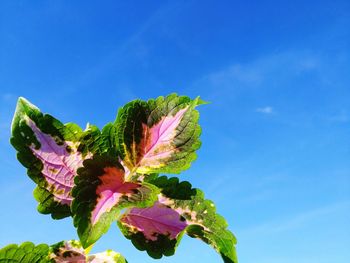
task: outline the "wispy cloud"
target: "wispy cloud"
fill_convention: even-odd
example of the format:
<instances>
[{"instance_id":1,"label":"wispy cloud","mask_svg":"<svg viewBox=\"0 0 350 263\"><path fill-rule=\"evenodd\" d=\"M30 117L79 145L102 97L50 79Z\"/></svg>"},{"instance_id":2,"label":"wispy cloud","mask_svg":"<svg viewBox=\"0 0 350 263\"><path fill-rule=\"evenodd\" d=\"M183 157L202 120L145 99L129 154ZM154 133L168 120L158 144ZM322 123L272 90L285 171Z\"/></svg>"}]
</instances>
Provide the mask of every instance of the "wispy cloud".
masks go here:
<instances>
[{"instance_id":1,"label":"wispy cloud","mask_svg":"<svg viewBox=\"0 0 350 263\"><path fill-rule=\"evenodd\" d=\"M345 111L341 111L340 113L336 114L333 115L328 118L329 121L334 122L342 123L346 123L350 121L350 117L348 113Z\"/></svg>"},{"instance_id":2,"label":"wispy cloud","mask_svg":"<svg viewBox=\"0 0 350 263\"><path fill-rule=\"evenodd\" d=\"M292 215L285 219L278 219L255 226L251 226L247 229L242 231L245 233L241 233L242 236L246 236L253 235L253 236L262 235L273 234L285 232L305 226L309 225L312 222L317 218L325 217L325 216L341 211L348 211L350 207L350 201L344 201L342 202L338 202L309 210L310 211L305 211L298 214Z\"/></svg>"},{"instance_id":3,"label":"wispy cloud","mask_svg":"<svg viewBox=\"0 0 350 263\"><path fill-rule=\"evenodd\" d=\"M207 78L212 85L224 85L228 83L226 82L236 83L236 82L244 84L248 84L253 86L258 85L262 82L264 77L261 70L257 67L249 66L237 63L233 65L227 67L227 68L217 72L214 72L208 75Z\"/></svg>"},{"instance_id":4,"label":"wispy cloud","mask_svg":"<svg viewBox=\"0 0 350 263\"><path fill-rule=\"evenodd\" d=\"M255 92L260 89L278 90L287 89L291 86L287 85L303 75L314 74L318 76L326 75L324 65L330 64L322 54L309 50L286 50L278 53L272 53L260 56L255 58L250 61L244 63L237 61L229 64L225 67L209 73L194 81L193 88L206 86L208 91L210 92L209 97L218 98L224 97L230 99L243 92ZM272 112L268 107L263 113Z\"/></svg>"},{"instance_id":5,"label":"wispy cloud","mask_svg":"<svg viewBox=\"0 0 350 263\"><path fill-rule=\"evenodd\" d=\"M11 93L3 93L5 94L1 95L1 99L5 102L7 102L12 101L15 97L16 99L16 95L15 95Z\"/></svg>"},{"instance_id":6,"label":"wispy cloud","mask_svg":"<svg viewBox=\"0 0 350 263\"><path fill-rule=\"evenodd\" d=\"M257 112L265 114L271 114L275 113L274 109L272 108L274 107L268 106L265 107L257 108L256 111Z\"/></svg>"}]
</instances>

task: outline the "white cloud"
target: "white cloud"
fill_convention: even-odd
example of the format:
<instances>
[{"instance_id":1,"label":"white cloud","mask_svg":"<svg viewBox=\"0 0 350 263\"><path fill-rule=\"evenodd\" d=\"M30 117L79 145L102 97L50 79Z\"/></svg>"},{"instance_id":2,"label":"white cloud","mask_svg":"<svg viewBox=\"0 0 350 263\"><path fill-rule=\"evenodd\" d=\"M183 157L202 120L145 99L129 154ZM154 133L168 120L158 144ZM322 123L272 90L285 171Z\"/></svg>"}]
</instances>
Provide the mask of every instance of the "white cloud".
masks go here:
<instances>
[{"instance_id":1,"label":"white cloud","mask_svg":"<svg viewBox=\"0 0 350 263\"><path fill-rule=\"evenodd\" d=\"M266 54L246 62L234 61L221 69L215 70L195 80L192 85L192 89L203 89L203 86L207 88L202 92L203 96L212 98L215 100L225 98L225 100L230 100L242 93L248 92L253 93L259 92L261 89L268 90L274 90L278 92L292 87L287 83L292 83L299 79L304 74L313 74L321 77L316 80L324 81L320 78L329 75L329 69L325 69L325 65L331 64L321 55L309 50L287 50L282 52ZM203 94L203 92L207 92L210 94Z\"/></svg>"},{"instance_id":2,"label":"white cloud","mask_svg":"<svg viewBox=\"0 0 350 263\"><path fill-rule=\"evenodd\" d=\"M257 112L265 114L270 114L274 113L274 111L273 107L269 106L264 107L258 108L257 107L256 112Z\"/></svg>"},{"instance_id":3,"label":"white cloud","mask_svg":"<svg viewBox=\"0 0 350 263\"><path fill-rule=\"evenodd\" d=\"M334 213L348 211L350 205L350 201L342 201L327 205L321 207L308 210L310 211L305 211L298 214L291 215L285 218L280 218L258 225L254 226L250 226L242 231L242 236L246 236L250 235L254 236L259 235L265 235L273 233L284 233L296 229L300 228L305 227L311 224L318 218L319 218L334 214Z\"/></svg>"},{"instance_id":4,"label":"white cloud","mask_svg":"<svg viewBox=\"0 0 350 263\"><path fill-rule=\"evenodd\" d=\"M214 72L208 75L207 78L213 86L229 86L233 84L237 84L251 86L257 86L261 84L264 78L261 70L257 67L252 66L252 67L246 65L238 64L234 64L220 71Z\"/></svg>"},{"instance_id":5,"label":"white cloud","mask_svg":"<svg viewBox=\"0 0 350 263\"><path fill-rule=\"evenodd\" d=\"M331 122L346 123L350 121L350 117L348 113L345 111L343 111L338 114L336 114L328 118Z\"/></svg>"},{"instance_id":6,"label":"white cloud","mask_svg":"<svg viewBox=\"0 0 350 263\"><path fill-rule=\"evenodd\" d=\"M1 98L3 101L7 102L12 101L15 97L16 99L16 95L15 95L11 93L6 93L2 95Z\"/></svg>"}]
</instances>

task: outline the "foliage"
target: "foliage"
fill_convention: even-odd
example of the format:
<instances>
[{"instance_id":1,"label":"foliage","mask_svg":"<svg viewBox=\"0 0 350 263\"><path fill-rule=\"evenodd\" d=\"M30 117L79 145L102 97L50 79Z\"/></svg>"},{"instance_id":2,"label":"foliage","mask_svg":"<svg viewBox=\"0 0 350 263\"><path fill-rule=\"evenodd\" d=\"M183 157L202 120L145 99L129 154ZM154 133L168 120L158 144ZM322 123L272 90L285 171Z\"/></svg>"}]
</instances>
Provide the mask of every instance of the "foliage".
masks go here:
<instances>
[{"instance_id":1,"label":"foliage","mask_svg":"<svg viewBox=\"0 0 350 263\"><path fill-rule=\"evenodd\" d=\"M118 263L128 263L120 254L110 250L100 253L89 255L83 249L79 241L71 240L69 241L63 241L53 245L49 246L45 244L41 244L36 246L30 242L25 242L20 245L12 244L0 249L0 262L5 262L40 263L55 263L74 262L99 263L103 262Z\"/></svg>"},{"instance_id":2,"label":"foliage","mask_svg":"<svg viewBox=\"0 0 350 263\"><path fill-rule=\"evenodd\" d=\"M51 247L44 245L35 246L31 243L24 243L20 246L12 245L3 248L0 253L0 262L29 262L35 258L36 262L60 262L55 257L65 255L80 257L86 262L96 262L99 257L107 256L106 262L126 262L120 255L111 252L88 256L83 250L94 244L109 228L112 223L116 221L125 237L131 240L137 249L146 251L153 258L173 255L183 235L197 238L212 246L221 256L225 263L237 263L235 248L236 240L234 236L227 228L227 224L224 218L217 214L213 202L205 199L202 191L191 186L189 182L181 182L175 177L158 176L160 173L177 174L187 169L196 158L196 151L201 146L198 105L205 104L199 97L192 100L187 96L170 95L146 101L134 100L120 109L114 123L109 123L101 130L90 124L84 131L77 125L72 123L64 124L48 114L43 114L39 109L23 98L19 98L13 121L11 142L17 151L18 160L27 168L28 175L37 185L33 195L38 202L38 212L51 215L53 219L60 219L69 216L73 217L80 241L62 242Z\"/></svg>"}]
</instances>

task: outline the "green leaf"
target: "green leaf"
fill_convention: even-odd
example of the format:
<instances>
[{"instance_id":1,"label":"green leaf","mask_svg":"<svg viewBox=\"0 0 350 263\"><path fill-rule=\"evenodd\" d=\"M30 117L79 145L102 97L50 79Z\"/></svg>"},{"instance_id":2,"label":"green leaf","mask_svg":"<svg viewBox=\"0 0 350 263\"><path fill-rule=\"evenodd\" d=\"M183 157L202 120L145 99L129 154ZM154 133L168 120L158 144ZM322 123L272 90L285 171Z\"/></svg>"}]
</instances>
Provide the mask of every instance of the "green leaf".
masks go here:
<instances>
[{"instance_id":1,"label":"green leaf","mask_svg":"<svg viewBox=\"0 0 350 263\"><path fill-rule=\"evenodd\" d=\"M236 239L234 235L227 229L227 224L224 218L216 213L215 206L212 201L205 199L203 192L198 189L192 189L191 185L187 182L181 182L176 178L169 178L162 176L149 182L162 189L158 200L152 207L144 208L134 208L128 209L117 222L123 234L140 250L146 250L151 257L159 258L163 255L169 256L175 253L175 249L180 241L183 234L185 233L191 237L200 239L214 248L222 256L224 263L238 263L235 249Z\"/></svg>"},{"instance_id":2,"label":"green leaf","mask_svg":"<svg viewBox=\"0 0 350 263\"><path fill-rule=\"evenodd\" d=\"M45 244L41 244L37 246L30 242L25 242L20 245L12 244L0 249L0 263L31 263L35 262L39 263L43 263L54 262L48 258L49 254L49 246Z\"/></svg>"},{"instance_id":3,"label":"green leaf","mask_svg":"<svg viewBox=\"0 0 350 263\"><path fill-rule=\"evenodd\" d=\"M100 155L94 155L92 159L84 161L84 167L78 170L78 175L75 180L75 186L72 193L74 198L72 205L72 210L74 218L74 224L77 228L79 237L82 243L85 248L96 242L109 228L112 222L117 219L121 210L128 207L146 207L152 205L157 199L159 192L158 188L152 184L126 181L124 169L115 156L107 153Z\"/></svg>"},{"instance_id":4,"label":"green leaf","mask_svg":"<svg viewBox=\"0 0 350 263\"><path fill-rule=\"evenodd\" d=\"M172 94L166 97L158 97L157 99L146 101L136 100L129 103L119 110L115 125L117 129L117 143L123 164L130 170L131 175L135 173L143 174L158 173L178 173L189 168L192 161L196 159L196 151L200 146L199 136L202 131L198 123L199 114L195 107L206 102L204 102L198 98L191 100L189 97Z\"/></svg>"},{"instance_id":5,"label":"green leaf","mask_svg":"<svg viewBox=\"0 0 350 263\"><path fill-rule=\"evenodd\" d=\"M50 214L53 218L57 219L70 216L70 205L72 201L71 190L74 185L74 179L77 169L81 167L85 156L77 149L79 145L79 141L82 131L80 127L73 123L63 124L59 121L50 115L41 113L39 109L23 98L19 98L12 124L12 132L11 143L17 151L17 158L27 169L28 176L38 185L34 192L34 196L39 203L38 207L38 211L45 214Z\"/></svg>"},{"instance_id":6,"label":"green leaf","mask_svg":"<svg viewBox=\"0 0 350 263\"><path fill-rule=\"evenodd\" d=\"M109 154L117 156L116 140L116 127L112 123L108 123L101 131L97 126L88 124L86 128L83 132L79 140L80 142L78 150L83 153L90 156L93 154L102 154L108 152Z\"/></svg>"}]
</instances>

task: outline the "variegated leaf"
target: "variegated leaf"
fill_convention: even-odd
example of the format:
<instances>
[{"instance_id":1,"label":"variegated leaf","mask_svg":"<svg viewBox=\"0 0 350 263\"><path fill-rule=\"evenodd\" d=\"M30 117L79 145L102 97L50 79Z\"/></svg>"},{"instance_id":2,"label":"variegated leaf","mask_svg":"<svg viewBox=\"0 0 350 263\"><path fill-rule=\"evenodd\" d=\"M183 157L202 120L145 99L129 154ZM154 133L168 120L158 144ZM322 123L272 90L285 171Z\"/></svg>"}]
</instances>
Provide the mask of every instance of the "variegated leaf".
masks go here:
<instances>
[{"instance_id":1,"label":"variegated leaf","mask_svg":"<svg viewBox=\"0 0 350 263\"><path fill-rule=\"evenodd\" d=\"M127 260L120 254L115 252L111 250L106 250L108 251L98 253L88 256L87 261L89 263L127 263Z\"/></svg>"},{"instance_id":2,"label":"variegated leaf","mask_svg":"<svg viewBox=\"0 0 350 263\"><path fill-rule=\"evenodd\" d=\"M82 166L84 155L78 149L79 141L82 131L80 127L73 123L63 124L52 116L41 113L39 109L23 98L19 98L12 124L12 132L11 143L18 152L17 155L18 160L26 167L29 176L38 185L34 192L34 196L39 202L38 211L45 214L51 214L54 219L70 216L70 205L72 201L71 191L74 185L74 179L77 169Z\"/></svg>"},{"instance_id":3,"label":"variegated leaf","mask_svg":"<svg viewBox=\"0 0 350 263\"><path fill-rule=\"evenodd\" d=\"M199 136L201 132L200 126L198 124L199 114L195 107L205 102L197 98L193 100L187 97L172 94L166 97L159 97L155 100L144 101L136 100L129 103L119 110L115 124L117 128L117 142L123 164L130 170L131 174L170 173L178 173L189 168L191 163L196 157L196 151L200 146Z\"/></svg>"},{"instance_id":4,"label":"variegated leaf","mask_svg":"<svg viewBox=\"0 0 350 263\"><path fill-rule=\"evenodd\" d=\"M63 241L51 246L49 258L56 263L75 263L73 262L80 263L127 263L124 257L120 254L115 252L111 250L108 250L104 252L88 255L81 245L80 241L71 240L69 241Z\"/></svg>"},{"instance_id":5,"label":"variegated leaf","mask_svg":"<svg viewBox=\"0 0 350 263\"><path fill-rule=\"evenodd\" d=\"M86 261L86 256L85 251L82 247L79 241L71 240L67 241L63 241L55 244L50 247L50 250L49 257L53 262L58 263L79 262L85 263Z\"/></svg>"},{"instance_id":6,"label":"variegated leaf","mask_svg":"<svg viewBox=\"0 0 350 263\"><path fill-rule=\"evenodd\" d=\"M104 252L88 255L82 247L79 241L72 240L68 241L63 241L49 247L47 244L41 244L36 246L30 242L25 242L20 245L12 244L0 249L0 262L3 263L127 263L124 257L117 253L111 250L108 250Z\"/></svg>"},{"instance_id":7,"label":"variegated leaf","mask_svg":"<svg viewBox=\"0 0 350 263\"><path fill-rule=\"evenodd\" d=\"M164 176L150 181L162 190L158 200L152 207L146 208L131 208L119 219L118 224L124 235L131 240L138 249L147 251L149 255L155 258L159 258L163 255L168 256L174 254L176 248L181 239L182 235L185 233L192 237L198 238L209 244L220 253L225 263L237 263L237 258L235 250L236 239L232 233L227 229L227 224L223 217L217 214L213 202L204 198L203 192L198 189L192 189L188 182L179 182L177 178L168 179Z\"/></svg>"},{"instance_id":8,"label":"variegated leaf","mask_svg":"<svg viewBox=\"0 0 350 263\"><path fill-rule=\"evenodd\" d=\"M78 170L78 175L75 180L76 185L73 190L73 194L74 200L72 204L72 209L74 216L74 224L78 230L78 234L82 243L83 247L88 247L99 239L108 229L111 223L118 218L119 213L121 209L129 207L144 207L152 205L156 200L159 193L158 188L152 184L135 182L125 181L125 172L122 166L114 155L111 156L106 153L102 155L94 155L93 159L84 161L84 167Z\"/></svg>"}]
</instances>

